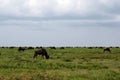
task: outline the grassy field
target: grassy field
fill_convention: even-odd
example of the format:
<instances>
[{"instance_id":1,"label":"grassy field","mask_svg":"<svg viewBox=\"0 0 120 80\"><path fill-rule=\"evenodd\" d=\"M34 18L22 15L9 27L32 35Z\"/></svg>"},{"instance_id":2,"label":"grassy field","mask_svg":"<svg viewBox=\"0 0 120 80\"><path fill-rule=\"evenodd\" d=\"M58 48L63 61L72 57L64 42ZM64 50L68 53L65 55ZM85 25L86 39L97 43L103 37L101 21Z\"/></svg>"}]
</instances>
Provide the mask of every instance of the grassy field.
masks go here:
<instances>
[{"instance_id":1,"label":"grassy field","mask_svg":"<svg viewBox=\"0 0 120 80\"><path fill-rule=\"evenodd\" d=\"M26 50L23 52L19 52L18 53L17 48L10 49L6 48L0 48L0 80L120 80L120 48L111 48L112 53L107 53L109 52L103 53L103 49L97 48L90 49L86 48L69 48L61 49L57 48L56 50L48 48L47 49L48 54L50 55L50 59L48 60L42 58L44 57L38 56L37 59L33 59L34 49L30 50Z\"/></svg>"}]
</instances>

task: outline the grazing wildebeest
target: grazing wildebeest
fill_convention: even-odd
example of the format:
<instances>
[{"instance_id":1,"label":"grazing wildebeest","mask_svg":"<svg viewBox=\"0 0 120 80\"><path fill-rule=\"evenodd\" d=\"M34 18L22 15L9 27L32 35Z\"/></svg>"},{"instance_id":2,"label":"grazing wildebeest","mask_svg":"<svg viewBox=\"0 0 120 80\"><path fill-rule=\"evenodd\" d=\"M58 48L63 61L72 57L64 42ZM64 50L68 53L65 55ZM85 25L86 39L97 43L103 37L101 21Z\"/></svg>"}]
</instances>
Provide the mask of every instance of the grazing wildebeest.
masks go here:
<instances>
[{"instance_id":1,"label":"grazing wildebeest","mask_svg":"<svg viewBox=\"0 0 120 80\"><path fill-rule=\"evenodd\" d=\"M110 48L104 48L103 52L107 52L106 51L110 53L111 53L111 52Z\"/></svg>"},{"instance_id":2,"label":"grazing wildebeest","mask_svg":"<svg viewBox=\"0 0 120 80\"><path fill-rule=\"evenodd\" d=\"M50 49L56 49L56 47L50 47Z\"/></svg>"},{"instance_id":3,"label":"grazing wildebeest","mask_svg":"<svg viewBox=\"0 0 120 80\"><path fill-rule=\"evenodd\" d=\"M14 49L16 47L12 46L10 47L8 48L10 49Z\"/></svg>"},{"instance_id":4,"label":"grazing wildebeest","mask_svg":"<svg viewBox=\"0 0 120 80\"><path fill-rule=\"evenodd\" d=\"M34 49L34 47L29 47L26 49Z\"/></svg>"},{"instance_id":5,"label":"grazing wildebeest","mask_svg":"<svg viewBox=\"0 0 120 80\"><path fill-rule=\"evenodd\" d=\"M88 47L88 49L93 49L95 47Z\"/></svg>"},{"instance_id":6,"label":"grazing wildebeest","mask_svg":"<svg viewBox=\"0 0 120 80\"><path fill-rule=\"evenodd\" d=\"M60 47L60 49L64 49L64 47Z\"/></svg>"},{"instance_id":7,"label":"grazing wildebeest","mask_svg":"<svg viewBox=\"0 0 120 80\"><path fill-rule=\"evenodd\" d=\"M23 51L27 48L21 47L18 48L19 53L21 51Z\"/></svg>"},{"instance_id":8,"label":"grazing wildebeest","mask_svg":"<svg viewBox=\"0 0 120 80\"><path fill-rule=\"evenodd\" d=\"M44 58L44 55L46 59L49 59L49 56L47 52L44 48L42 48L40 49L35 51L34 54L33 58L37 58L38 55L42 55Z\"/></svg>"}]
</instances>

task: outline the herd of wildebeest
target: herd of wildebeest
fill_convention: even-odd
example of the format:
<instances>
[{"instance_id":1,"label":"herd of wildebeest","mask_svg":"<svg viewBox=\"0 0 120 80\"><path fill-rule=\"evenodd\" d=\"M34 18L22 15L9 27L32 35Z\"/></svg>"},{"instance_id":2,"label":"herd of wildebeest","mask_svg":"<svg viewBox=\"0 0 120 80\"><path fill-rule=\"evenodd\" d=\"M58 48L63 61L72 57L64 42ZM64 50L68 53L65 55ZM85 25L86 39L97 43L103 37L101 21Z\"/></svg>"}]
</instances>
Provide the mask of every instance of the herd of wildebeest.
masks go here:
<instances>
[{"instance_id":1,"label":"herd of wildebeest","mask_svg":"<svg viewBox=\"0 0 120 80\"><path fill-rule=\"evenodd\" d=\"M0 47L1 48L10 48L8 49L18 48L18 52L24 52L25 50L34 49L35 49L34 53L33 58L37 58L38 55L40 55L46 58L47 59L49 59L50 58L45 48L46 47L42 48L44 47ZM103 49L103 53L106 52L112 53L111 52L111 48L113 47L82 47L83 48L93 49L94 48L98 48ZM73 47L59 47L59 50L60 49L71 48L75 48ZM57 48L55 47L48 47L51 49L57 49L58 47ZM76 48L81 48L81 47L75 47ZM116 47L114 48L118 48L120 47ZM36 49L37 49L37 50L36 51Z\"/></svg>"}]
</instances>

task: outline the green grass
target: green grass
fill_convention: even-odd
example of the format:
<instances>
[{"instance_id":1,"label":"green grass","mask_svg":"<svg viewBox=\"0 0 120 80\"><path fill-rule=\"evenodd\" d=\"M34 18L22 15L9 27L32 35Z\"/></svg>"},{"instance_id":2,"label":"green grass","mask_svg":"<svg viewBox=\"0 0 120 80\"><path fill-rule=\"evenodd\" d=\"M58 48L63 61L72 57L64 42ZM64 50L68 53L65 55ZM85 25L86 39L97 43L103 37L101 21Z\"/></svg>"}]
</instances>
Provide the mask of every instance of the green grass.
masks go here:
<instances>
[{"instance_id":1,"label":"green grass","mask_svg":"<svg viewBox=\"0 0 120 80\"><path fill-rule=\"evenodd\" d=\"M44 57L38 56L37 59L33 59L34 50L26 50L23 52L19 52L18 53L17 48L12 49L4 48L0 48L0 54L1 52L0 59L0 80L120 80L120 48L112 48L112 53L108 53L108 52L105 53L104 54L102 49L95 48L91 49L85 48L70 48L60 49L58 48L55 50L47 48L47 50L50 56L50 59L48 60L42 58Z\"/></svg>"}]
</instances>

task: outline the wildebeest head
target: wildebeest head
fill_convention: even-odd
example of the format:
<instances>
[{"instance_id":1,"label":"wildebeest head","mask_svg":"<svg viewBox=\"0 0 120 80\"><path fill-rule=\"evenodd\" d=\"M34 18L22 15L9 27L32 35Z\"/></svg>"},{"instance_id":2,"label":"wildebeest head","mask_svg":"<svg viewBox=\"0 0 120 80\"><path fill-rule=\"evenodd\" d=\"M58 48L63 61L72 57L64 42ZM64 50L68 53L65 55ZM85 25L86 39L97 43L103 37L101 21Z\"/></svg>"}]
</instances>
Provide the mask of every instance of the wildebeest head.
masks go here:
<instances>
[{"instance_id":1,"label":"wildebeest head","mask_svg":"<svg viewBox=\"0 0 120 80\"><path fill-rule=\"evenodd\" d=\"M40 49L35 51L34 54L33 58L37 58L38 55L42 55L44 58L44 55L46 59L49 59L49 56L46 50L42 48Z\"/></svg>"}]
</instances>

